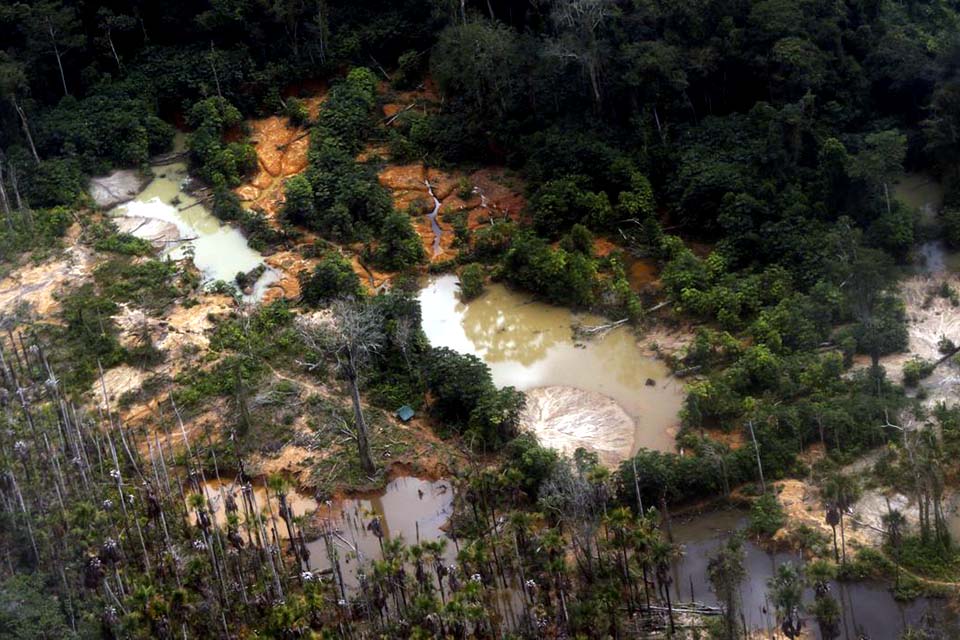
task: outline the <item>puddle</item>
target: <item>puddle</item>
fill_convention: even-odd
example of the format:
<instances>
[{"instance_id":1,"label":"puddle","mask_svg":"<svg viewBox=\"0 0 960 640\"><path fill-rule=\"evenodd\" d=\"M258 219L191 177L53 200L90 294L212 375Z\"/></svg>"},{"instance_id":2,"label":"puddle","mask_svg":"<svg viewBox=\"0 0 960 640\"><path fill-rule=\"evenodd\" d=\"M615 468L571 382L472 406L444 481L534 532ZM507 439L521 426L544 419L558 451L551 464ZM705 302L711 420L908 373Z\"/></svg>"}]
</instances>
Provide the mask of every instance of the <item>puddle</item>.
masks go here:
<instances>
[{"instance_id":1,"label":"puddle","mask_svg":"<svg viewBox=\"0 0 960 640\"><path fill-rule=\"evenodd\" d=\"M232 497L238 508L241 532L246 538L243 497L240 485L230 481L211 479L204 484L204 494L214 521L218 527L225 528L227 521L227 511L225 504ZM253 503L263 518L263 523L267 530L271 530L270 517L272 513L277 518L277 533L281 538L288 539L288 533L285 525L279 515L279 503L275 492L261 484L252 488ZM295 518L314 512L318 508L318 504L314 499L291 490L287 491L286 500ZM191 525L196 525L196 511L188 508Z\"/></svg>"},{"instance_id":2,"label":"puddle","mask_svg":"<svg viewBox=\"0 0 960 640\"><path fill-rule=\"evenodd\" d=\"M933 177L925 173L905 173L898 179L894 189L894 196L908 207L919 212L921 216L921 222L926 223L934 222L936 216L943 204L944 192L943 186Z\"/></svg>"},{"instance_id":3,"label":"puddle","mask_svg":"<svg viewBox=\"0 0 960 640\"><path fill-rule=\"evenodd\" d=\"M384 541L400 538L409 546L421 541L446 540L447 544L443 554L445 566L451 564L456 556L455 545L441 529L452 514L453 490L448 480L432 481L411 477L401 477L390 482L382 495L338 501L320 507L316 517L320 519L324 529L333 532L329 538L339 558L345 588L349 591L359 587L357 572L361 565L368 565L372 560L382 560L381 541L368 527L375 518L379 517ZM326 571L332 567L325 538L321 538L307 544L311 570Z\"/></svg>"},{"instance_id":4,"label":"puddle","mask_svg":"<svg viewBox=\"0 0 960 640\"><path fill-rule=\"evenodd\" d=\"M240 230L219 220L195 198L183 191L182 186L189 176L186 161L152 166L155 178L133 199L112 209L109 214L116 218L130 218L127 222L133 234L166 245L160 251L161 256L177 260L192 254L194 263L202 274L205 283L222 280L233 284L238 273L246 273L264 263L262 255L251 248ZM279 274L269 267L255 284L245 299L258 300L268 287L279 279ZM176 228L178 238L157 238L155 231L157 224L141 224L152 220ZM175 140L175 149L182 150L185 143L184 135L178 134Z\"/></svg>"},{"instance_id":5,"label":"puddle","mask_svg":"<svg viewBox=\"0 0 960 640\"><path fill-rule=\"evenodd\" d=\"M947 616L942 601L920 598L910 602L897 602L885 585L869 582L831 583L831 592L841 605L843 615L839 638L845 640L897 638L906 627L921 624L926 615L934 616L952 638L960 631L960 622L953 616ZM699 516L686 523L673 525L675 542L684 544L684 556L673 567L673 587L676 602L694 601L715 606L720 605L712 590L706 573L710 558L734 530L746 527L746 514L736 510L725 510ZM773 608L767 597L767 583L780 564L787 562L798 564L800 560L795 554L768 553L748 540L744 542L746 578L741 587L742 611L749 628L775 628ZM812 638L821 638L814 617L806 614L806 627ZM806 589L804 602L811 606L815 597L812 590Z\"/></svg>"},{"instance_id":6,"label":"puddle","mask_svg":"<svg viewBox=\"0 0 960 640\"><path fill-rule=\"evenodd\" d=\"M600 394L615 401L634 421L633 451L641 447L671 452L674 447L674 431L684 396L683 385L669 375L669 370L662 362L644 353L631 330L625 326L614 329L604 337L577 345L573 339L570 325L579 319L587 323L604 322L601 318L574 313L567 309L534 301L526 295L494 283L478 298L465 305L458 298L458 280L452 274L431 279L419 295L422 310L423 328L431 345L476 355L489 365L495 383L499 386L512 386L525 391L543 387L566 386ZM647 386L647 379L655 381L653 386Z\"/></svg>"}]
</instances>

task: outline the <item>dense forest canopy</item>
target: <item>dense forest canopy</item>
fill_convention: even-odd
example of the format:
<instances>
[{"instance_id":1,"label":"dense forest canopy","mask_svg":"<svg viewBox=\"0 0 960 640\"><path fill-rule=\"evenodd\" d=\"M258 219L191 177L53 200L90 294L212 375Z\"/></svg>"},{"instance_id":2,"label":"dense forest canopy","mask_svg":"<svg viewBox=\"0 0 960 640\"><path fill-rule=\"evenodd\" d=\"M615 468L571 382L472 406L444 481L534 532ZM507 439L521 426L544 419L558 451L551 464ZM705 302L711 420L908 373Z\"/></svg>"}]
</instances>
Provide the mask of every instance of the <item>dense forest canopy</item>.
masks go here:
<instances>
[{"instance_id":1,"label":"dense forest canopy","mask_svg":"<svg viewBox=\"0 0 960 640\"><path fill-rule=\"evenodd\" d=\"M957 346L943 334L937 360L910 359L894 377L883 359L909 346L908 316L898 281L924 265L920 244L929 240L960 249L960 4L950 0L367 0L0 1L0 276L53 256L73 227L98 260L84 284L58 293L55 318L36 318L30 310L0 315L0 410L9 427L0 436L0 637L500 637L627 637L676 632L669 571L679 552L670 529L670 509L707 497L732 495L751 503L750 532L768 540L786 523L772 481L815 476L833 541L808 529L789 541L811 561L805 569L783 564L770 582L771 609L784 636L798 638L805 584L816 591L810 610L823 637L837 637L840 613L828 587L835 578L891 577L898 597L913 597L950 581L960 563L943 515L945 487L956 477L957 409L926 405L918 382L957 354ZM513 387L498 388L482 359L429 345L423 331L416 279L426 272L457 271L462 301L480 297L491 279L543 300L639 327L661 321L691 334L682 351L660 354L687 383L676 452L640 450L613 470L582 449L567 459L518 429L525 398ZM360 595L309 569L303 526L285 507L290 488L282 474L271 475L268 498L276 500L272 542L249 497L231 508L222 525L212 522L197 479L227 468L245 478L244 459L270 450L302 415L267 413L288 403L329 422L352 448L336 481L387 481L380 466L397 444L376 429L407 403L429 418L430 437L461 453L455 518L460 568L445 566L441 543L384 539ZM297 296L227 313L212 322L202 361L153 378L125 402L153 401L167 430L214 406L225 414L220 441L195 442L158 463L171 439L128 443L109 406L83 411L102 372L121 365L150 371L167 356L152 343L147 325L176 303L186 310L205 294L196 270L155 256L151 243L114 229L88 194L89 178L125 168L152 175L151 160L173 150L176 139L213 215L242 229L250 246L266 253L297 253L311 265L297 277ZM420 166L418 177L439 209L428 171L506 167L525 207L482 225L453 220L455 257L435 261L415 224L416 202L403 211L381 179L386 159ZM275 218L245 205L238 194L263 164L249 132L253 118L280 116L306 142L304 167L284 180ZM888 503L879 546L849 558L843 523L862 488L855 477L837 471L871 449L873 481L903 492L919 505L915 532ZM738 587L745 578L741 540L735 536L713 556L706 571L720 606L694 637L739 638ZM923 215L893 193L904 172L923 172L943 184L943 210ZM500 587L522 602L523 618L501 628L489 595ZM119 316L134 307L145 316L142 341L120 340ZM431 96L424 108L383 109L385 94ZM633 286L626 260L653 265L657 286ZM303 399L292 390L305 379L331 397ZM958 293L946 282L925 298L958 304ZM479 193L463 175L456 196L465 202ZM236 276L241 291L262 275L264 268ZM391 292L373 283L380 272L392 274ZM259 393L270 375L283 382ZM211 295L236 291L221 281Z\"/></svg>"}]
</instances>

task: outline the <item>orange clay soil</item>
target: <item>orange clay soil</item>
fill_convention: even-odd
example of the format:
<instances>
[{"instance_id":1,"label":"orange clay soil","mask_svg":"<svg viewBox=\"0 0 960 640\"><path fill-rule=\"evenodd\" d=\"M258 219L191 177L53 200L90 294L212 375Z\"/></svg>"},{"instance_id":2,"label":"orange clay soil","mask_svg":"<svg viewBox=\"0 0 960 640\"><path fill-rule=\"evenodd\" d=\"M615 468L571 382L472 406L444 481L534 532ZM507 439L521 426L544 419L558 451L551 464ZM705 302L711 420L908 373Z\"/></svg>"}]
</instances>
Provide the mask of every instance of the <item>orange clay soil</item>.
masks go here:
<instances>
[{"instance_id":1,"label":"orange clay soil","mask_svg":"<svg viewBox=\"0 0 960 640\"><path fill-rule=\"evenodd\" d=\"M381 82L379 86L379 93L386 96L388 101L383 105L384 120L388 121L393 117L406 110L416 110L425 113L435 111L441 100L437 89L429 75L422 85L416 89L407 91L392 91L387 82Z\"/></svg>"},{"instance_id":2,"label":"orange clay soil","mask_svg":"<svg viewBox=\"0 0 960 640\"><path fill-rule=\"evenodd\" d=\"M286 179L303 171L307 165L307 153L310 142L307 127L293 126L285 116L275 116L249 121L251 137L258 159L258 171L251 180L235 190L238 196L249 208L259 210L273 223L277 224L276 218L283 199L283 184ZM326 96L325 91L302 99L312 119L316 117Z\"/></svg>"},{"instance_id":3,"label":"orange clay soil","mask_svg":"<svg viewBox=\"0 0 960 640\"><path fill-rule=\"evenodd\" d=\"M421 238L426 253L432 262L449 260L458 254L452 246L454 238L453 216L465 211L469 229L476 229L489 224L491 220L517 219L525 206L521 184L508 177L504 169L495 167L482 169L471 173L442 171L417 164L387 165L379 174L379 182L389 190L396 210L412 213L414 230ZM283 186L286 179L306 169L310 137L308 128L292 126L285 116L272 116L248 122L258 161L258 171L250 180L234 190L248 208L261 211L274 226L279 226L278 215L283 203ZM294 246L265 257L266 263L280 273L280 278L266 293L264 299L268 302L282 297L291 299L300 296L299 275L312 269L318 261L302 257L302 246L314 240L312 234L307 234ZM409 107L429 111L439 103L439 93L429 77L423 85L412 91L393 91L382 82L378 92L388 100L383 107L383 122ZM360 246L343 247L365 288L374 291L389 283L392 274L377 271L359 261ZM312 118L316 117L326 96L326 86L315 83L309 86L291 87L285 94L310 94L303 100ZM427 180L441 204L437 221L441 231L440 252L433 255L434 232L428 216L434 205L427 186ZM390 155L385 147L371 146L358 156L358 162ZM464 198L458 195L463 180L472 191Z\"/></svg>"},{"instance_id":4,"label":"orange clay soil","mask_svg":"<svg viewBox=\"0 0 960 640\"><path fill-rule=\"evenodd\" d=\"M492 167L468 173L458 171L450 172L427 167L421 163L400 165L388 165L378 175L381 185L390 191L396 209L409 212L413 217L413 225L431 262L442 262L455 257L453 221L456 214L467 214L467 226L472 230L488 225L491 220L518 220L526 204L518 185L506 184L510 181L504 168ZM428 215L435 205L427 187L427 181L440 204L437 222L441 230L440 253L433 254L434 233ZM459 193L462 181L471 188L469 195Z\"/></svg>"}]
</instances>

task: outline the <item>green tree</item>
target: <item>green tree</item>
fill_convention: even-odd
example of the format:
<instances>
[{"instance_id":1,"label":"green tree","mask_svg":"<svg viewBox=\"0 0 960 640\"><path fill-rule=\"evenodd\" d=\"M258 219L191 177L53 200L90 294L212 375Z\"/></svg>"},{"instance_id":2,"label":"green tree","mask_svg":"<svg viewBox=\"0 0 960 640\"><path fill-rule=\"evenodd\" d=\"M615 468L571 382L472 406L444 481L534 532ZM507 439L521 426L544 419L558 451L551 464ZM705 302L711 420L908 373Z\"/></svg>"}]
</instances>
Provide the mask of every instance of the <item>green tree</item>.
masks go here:
<instances>
[{"instance_id":1,"label":"green tree","mask_svg":"<svg viewBox=\"0 0 960 640\"><path fill-rule=\"evenodd\" d=\"M300 282L301 298L304 303L313 306L325 304L337 298L361 295L363 290L359 279L350 262L336 251L329 251L324 254L319 262L309 274L305 272L300 274Z\"/></svg>"},{"instance_id":2,"label":"green tree","mask_svg":"<svg viewBox=\"0 0 960 640\"><path fill-rule=\"evenodd\" d=\"M420 237L413 228L408 215L394 211L387 215L383 221L379 236L379 241L373 255L373 260L376 265L386 270L397 271L411 267L423 261L426 256Z\"/></svg>"},{"instance_id":3,"label":"green tree","mask_svg":"<svg viewBox=\"0 0 960 640\"><path fill-rule=\"evenodd\" d=\"M485 273L482 265L475 263L470 263L462 268L459 273L460 296L463 301L467 302L477 297L483 293L484 287Z\"/></svg>"},{"instance_id":4,"label":"green tree","mask_svg":"<svg viewBox=\"0 0 960 640\"><path fill-rule=\"evenodd\" d=\"M369 429L363 410L360 394L361 377L365 369L384 346L386 338L383 328L383 317L376 305L348 298L336 301L331 307L333 318L331 322L316 321L304 317L299 326L300 336L311 353L316 357L333 356L338 373L345 379L349 388L354 410L354 428L352 436L357 445L361 469L369 476L377 471L372 457L369 439ZM316 368L320 363L314 363L311 368Z\"/></svg>"},{"instance_id":5,"label":"green tree","mask_svg":"<svg viewBox=\"0 0 960 640\"><path fill-rule=\"evenodd\" d=\"M314 196L311 184L304 174L298 174L288 179L284 184L284 203L281 214L285 221L310 227L314 221L315 214L314 203Z\"/></svg>"}]
</instances>

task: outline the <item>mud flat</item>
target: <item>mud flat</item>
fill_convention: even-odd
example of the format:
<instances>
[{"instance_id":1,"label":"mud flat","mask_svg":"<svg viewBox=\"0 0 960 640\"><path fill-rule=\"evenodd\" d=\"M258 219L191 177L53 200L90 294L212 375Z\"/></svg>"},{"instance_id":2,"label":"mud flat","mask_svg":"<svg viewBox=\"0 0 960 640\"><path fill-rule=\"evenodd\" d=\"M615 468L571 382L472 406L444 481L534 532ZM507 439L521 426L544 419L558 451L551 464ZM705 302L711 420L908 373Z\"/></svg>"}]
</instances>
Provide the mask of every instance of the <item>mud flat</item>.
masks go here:
<instances>
[{"instance_id":1,"label":"mud flat","mask_svg":"<svg viewBox=\"0 0 960 640\"><path fill-rule=\"evenodd\" d=\"M600 323L603 319L535 301L530 297L496 284L489 286L483 295L466 305L458 299L458 281L454 275L432 278L418 295L422 306L423 328L431 344L478 356L489 365L495 384L528 391L549 387L562 387L589 393L563 398L571 392L537 391L532 394L535 407L551 406L544 426L535 428L542 439L571 444L580 439L591 442L594 449L613 459L625 457L641 447L672 452L684 394L683 384L671 376L666 366L646 351L629 327L618 327L601 338L582 343L575 342L571 327L575 322ZM632 438L621 429L622 419L609 407L612 401L632 422ZM579 421L585 423L578 435L570 429Z\"/></svg>"}]
</instances>

